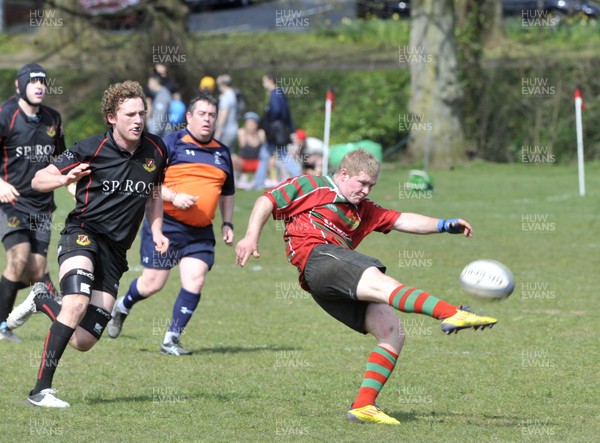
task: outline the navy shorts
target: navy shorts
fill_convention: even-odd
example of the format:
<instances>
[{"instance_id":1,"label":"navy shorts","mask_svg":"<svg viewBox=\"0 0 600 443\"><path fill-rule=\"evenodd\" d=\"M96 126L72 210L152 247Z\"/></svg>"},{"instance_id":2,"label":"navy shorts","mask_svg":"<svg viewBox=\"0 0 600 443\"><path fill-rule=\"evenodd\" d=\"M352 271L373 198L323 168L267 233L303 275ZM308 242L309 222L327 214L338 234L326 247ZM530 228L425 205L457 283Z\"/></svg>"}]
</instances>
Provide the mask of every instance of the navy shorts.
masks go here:
<instances>
[{"instance_id":1,"label":"navy shorts","mask_svg":"<svg viewBox=\"0 0 600 443\"><path fill-rule=\"evenodd\" d=\"M366 310L370 302L361 301L356 298L356 290L363 273L367 268L374 267L385 273L386 267L378 260L353 250L346 249L336 245L326 244L314 247L309 256L304 269L304 281L309 288L313 299L330 315L349 327L366 335L365 324Z\"/></svg>"},{"instance_id":2,"label":"navy shorts","mask_svg":"<svg viewBox=\"0 0 600 443\"><path fill-rule=\"evenodd\" d=\"M40 254L46 258L51 237L51 233L52 217L51 213L26 214L12 207L12 205L5 204L0 207L0 237L6 250L8 250L18 244L30 242L31 248L31 253Z\"/></svg>"},{"instance_id":3,"label":"navy shorts","mask_svg":"<svg viewBox=\"0 0 600 443\"><path fill-rule=\"evenodd\" d=\"M94 281L92 289L109 293L116 298L118 293L119 283L122 276L128 269L128 265L126 257L126 251L123 250L103 235L92 233L81 228L77 227L66 227L61 233L61 237L58 244L58 257L59 265L63 263L68 258L76 256L83 256L87 257L92 261L94 269Z\"/></svg>"},{"instance_id":4,"label":"navy shorts","mask_svg":"<svg viewBox=\"0 0 600 443\"><path fill-rule=\"evenodd\" d=\"M193 227L180 222L165 214L162 227L163 233L169 240L169 249L164 253L160 253L156 251L148 221L144 220L141 230L141 243L140 250L142 266L146 268L169 270L176 266L181 258L186 257L191 257L201 260L208 265L209 270L213 267L214 261L215 238L212 225L203 228Z\"/></svg>"}]
</instances>

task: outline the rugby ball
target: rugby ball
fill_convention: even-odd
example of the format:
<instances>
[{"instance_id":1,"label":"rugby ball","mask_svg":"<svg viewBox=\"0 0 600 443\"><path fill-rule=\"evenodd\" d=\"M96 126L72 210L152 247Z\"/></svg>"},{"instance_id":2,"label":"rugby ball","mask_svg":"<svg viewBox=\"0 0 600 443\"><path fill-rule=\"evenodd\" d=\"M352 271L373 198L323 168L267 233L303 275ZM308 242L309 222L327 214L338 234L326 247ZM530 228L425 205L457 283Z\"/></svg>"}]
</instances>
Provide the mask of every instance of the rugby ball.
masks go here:
<instances>
[{"instance_id":1,"label":"rugby ball","mask_svg":"<svg viewBox=\"0 0 600 443\"><path fill-rule=\"evenodd\" d=\"M469 263L462 271L460 275L460 282L463 289L468 294L482 299L491 300L502 300L506 298L513 292L515 284L513 275L509 268L497 261L489 259L481 259Z\"/></svg>"}]
</instances>

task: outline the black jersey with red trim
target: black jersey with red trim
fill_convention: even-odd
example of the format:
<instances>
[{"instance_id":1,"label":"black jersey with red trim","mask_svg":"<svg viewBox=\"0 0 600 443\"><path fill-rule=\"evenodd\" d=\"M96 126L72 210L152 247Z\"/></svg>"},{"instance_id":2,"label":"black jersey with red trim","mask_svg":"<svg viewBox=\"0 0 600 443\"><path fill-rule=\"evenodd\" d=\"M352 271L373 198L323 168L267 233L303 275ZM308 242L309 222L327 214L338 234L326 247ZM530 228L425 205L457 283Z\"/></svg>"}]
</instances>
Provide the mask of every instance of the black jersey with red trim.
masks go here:
<instances>
[{"instance_id":1,"label":"black jersey with red trim","mask_svg":"<svg viewBox=\"0 0 600 443\"><path fill-rule=\"evenodd\" d=\"M164 179L164 171L166 163L166 148L161 138L145 132L142 135L140 144L133 154L117 145L111 131L104 134L99 134L78 142L53 163L64 176L73 168L82 163L90 164L91 174L78 180L76 191L76 206L67 217L65 227L80 227L89 230L93 233L104 235L125 250L129 249L136 236L140 224L144 217L146 200L155 190L159 192L158 186Z\"/></svg>"},{"instance_id":2,"label":"black jersey with red trim","mask_svg":"<svg viewBox=\"0 0 600 443\"><path fill-rule=\"evenodd\" d=\"M26 213L37 213L55 210L53 193L41 193L32 189L31 182L37 171L49 165L54 157L60 155L65 149L65 145L60 114L53 109L44 105L40 105L38 113L34 117L27 116L18 104L18 100L9 99L1 105L0 112L0 177L16 188L20 195L12 205Z\"/></svg>"}]
</instances>

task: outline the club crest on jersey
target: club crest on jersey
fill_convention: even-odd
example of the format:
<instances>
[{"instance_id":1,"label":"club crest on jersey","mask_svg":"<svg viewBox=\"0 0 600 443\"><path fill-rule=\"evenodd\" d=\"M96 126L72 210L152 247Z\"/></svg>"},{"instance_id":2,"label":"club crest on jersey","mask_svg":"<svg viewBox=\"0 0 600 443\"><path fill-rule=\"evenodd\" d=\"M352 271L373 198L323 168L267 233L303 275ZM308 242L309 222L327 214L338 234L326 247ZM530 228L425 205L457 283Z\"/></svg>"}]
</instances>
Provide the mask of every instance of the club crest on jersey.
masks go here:
<instances>
[{"instance_id":1,"label":"club crest on jersey","mask_svg":"<svg viewBox=\"0 0 600 443\"><path fill-rule=\"evenodd\" d=\"M7 219L8 227L15 228L13 227L17 227L20 225L20 221L17 217L13 216L12 216Z\"/></svg>"},{"instance_id":2,"label":"club crest on jersey","mask_svg":"<svg viewBox=\"0 0 600 443\"><path fill-rule=\"evenodd\" d=\"M47 135L50 137L55 137L56 135L56 127L54 126L51 126L47 127Z\"/></svg>"},{"instance_id":3,"label":"club crest on jersey","mask_svg":"<svg viewBox=\"0 0 600 443\"><path fill-rule=\"evenodd\" d=\"M90 244L91 242L88 236L88 235L83 234L79 234L77 239L76 242L78 244L82 246L86 246Z\"/></svg>"},{"instance_id":4,"label":"club crest on jersey","mask_svg":"<svg viewBox=\"0 0 600 443\"><path fill-rule=\"evenodd\" d=\"M153 172L155 169L156 171L156 165L154 161L154 159L148 158L147 157L144 166L143 164L144 169L148 171L149 172Z\"/></svg>"}]
</instances>

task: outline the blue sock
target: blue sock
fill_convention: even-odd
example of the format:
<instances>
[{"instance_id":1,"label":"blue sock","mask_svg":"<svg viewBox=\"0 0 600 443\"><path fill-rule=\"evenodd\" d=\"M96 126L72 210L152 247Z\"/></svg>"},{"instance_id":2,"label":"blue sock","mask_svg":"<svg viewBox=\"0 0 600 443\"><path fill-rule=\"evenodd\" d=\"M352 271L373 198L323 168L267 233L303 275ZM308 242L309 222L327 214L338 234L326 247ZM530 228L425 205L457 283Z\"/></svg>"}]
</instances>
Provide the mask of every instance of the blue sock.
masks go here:
<instances>
[{"instance_id":1,"label":"blue sock","mask_svg":"<svg viewBox=\"0 0 600 443\"><path fill-rule=\"evenodd\" d=\"M143 297L139 292L137 288L137 283L138 279L133 280L126 295L123 300L123 305L127 310L131 309L134 304L142 300L146 299L146 297Z\"/></svg>"},{"instance_id":2,"label":"blue sock","mask_svg":"<svg viewBox=\"0 0 600 443\"><path fill-rule=\"evenodd\" d=\"M181 288L173 308L172 319L168 331L173 333L180 334L188 323L200 301L201 294L195 294L182 288Z\"/></svg>"}]
</instances>

